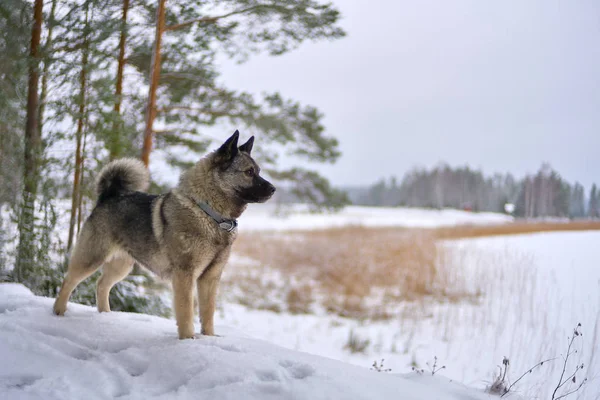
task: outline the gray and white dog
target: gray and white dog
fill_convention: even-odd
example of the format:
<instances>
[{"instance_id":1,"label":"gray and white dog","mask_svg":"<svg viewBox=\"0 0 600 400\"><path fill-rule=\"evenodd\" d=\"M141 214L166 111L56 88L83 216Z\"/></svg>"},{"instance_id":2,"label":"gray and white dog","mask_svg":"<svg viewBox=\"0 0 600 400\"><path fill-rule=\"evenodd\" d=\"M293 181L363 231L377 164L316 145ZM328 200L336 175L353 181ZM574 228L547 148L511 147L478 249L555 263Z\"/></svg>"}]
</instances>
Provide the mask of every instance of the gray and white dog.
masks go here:
<instances>
[{"instance_id":1,"label":"gray and white dog","mask_svg":"<svg viewBox=\"0 0 600 400\"><path fill-rule=\"evenodd\" d=\"M214 335L213 319L218 285L237 233L237 219L250 203L266 202L275 193L275 187L260 176L260 168L251 156L254 136L238 148L238 130L220 148L204 157L191 168L182 174L178 186L165 194L153 195L143 192L149 187L149 173L141 161L134 159L121 159L113 161L103 168L97 180L98 201L90 216L86 219L71 256L68 271L54 305L54 313L61 316L65 313L70 295L77 285L103 265L102 273L97 286L97 307L100 312L110 311L109 294L112 287L127 276L136 262L162 277L171 279L174 293L174 306L180 340L194 337L193 310L193 288L197 286L200 319L203 335Z\"/></svg>"}]
</instances>

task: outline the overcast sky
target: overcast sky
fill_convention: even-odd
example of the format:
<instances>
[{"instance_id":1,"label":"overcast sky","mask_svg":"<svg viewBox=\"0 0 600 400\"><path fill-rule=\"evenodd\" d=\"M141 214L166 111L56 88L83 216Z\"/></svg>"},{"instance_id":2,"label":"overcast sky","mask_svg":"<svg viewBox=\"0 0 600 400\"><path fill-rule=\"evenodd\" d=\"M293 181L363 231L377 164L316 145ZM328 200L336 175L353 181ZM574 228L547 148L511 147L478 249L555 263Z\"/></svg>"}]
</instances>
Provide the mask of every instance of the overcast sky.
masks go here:
<instances>
[{"instance_id":1,"label":"overcast sky","mask_svg":"<svg viewBox=\"0 0 600 400\"><path fill-rule=\"evenodd\" d=\"M469 1L333 0L343 15L342 25L349 35L335 42L304 43L299 49L280 57L256 56L244 65L225 65L223 80L231 88L255 92L280 91L283 95L318 107L326 116L324 121L328 132L340 139L343 156L335 165L318 168L337 185L368 184L382 177L401 176L413 166L432 166L441 161L483 169L486 173L510 171L520 177L536 171L543 161L548 161L569 181L577 180L588 186L594 181L600 183L600 5L599 1Z\"/></svg>"}]
</instances>

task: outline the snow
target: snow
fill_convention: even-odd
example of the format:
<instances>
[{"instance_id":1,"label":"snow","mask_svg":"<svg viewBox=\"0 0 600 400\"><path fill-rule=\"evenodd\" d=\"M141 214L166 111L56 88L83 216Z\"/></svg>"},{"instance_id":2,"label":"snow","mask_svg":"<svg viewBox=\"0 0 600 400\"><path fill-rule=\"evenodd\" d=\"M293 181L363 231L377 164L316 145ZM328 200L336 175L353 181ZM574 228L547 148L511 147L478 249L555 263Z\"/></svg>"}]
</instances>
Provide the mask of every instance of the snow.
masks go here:
<instances>
[{"instance_id":1,"label":"snow","mask_svg":"<svg viewBox=\"0 0 600 400\"><path fill-rule=\"evenodd\" d=\"M497 308L494 326L500 327L493 342L495 357L511 354L522 372L544 358L559 357L559 361L548 366L548 376L552 377L540 391L549 398L548 389L554 389L562 368L562 358L566 353L568 337L577 323L582 323L583 336L576 343L577 352L572 357L568 367L571 371L577 361L584 364L584 372L578 378L587 377L588 381L577 398L581 400L588 399L597 399L600 392L600 360L597 353L600 349L600 269L598 263L600 259L600 232L596 231L578 232L550 232L519 236L512 236L461 241L451 245L471 254L513 254L526 261L529 271L517 275L512 290L489 290L495 300L488 301L488 311L494 302ZM487 327L480 330L477 334L482 335L491 330Z\"/></svg>"},{"instance_id":2,"label":"snow","mask_svg":"<svg viewBox=\"0 0 600 400\"><path fill-rule=\"evenodd\" d=\"M218 325L217 330L221 337L199 337L195 340L180 341L176 338L174 321L146 315L116 312L100 314L92 307L71 304L64 318L51 315L52 299L34 296L26 287L15 284L0 284L0 392L5 399L205 399L403 399L407 400L464 399L490 399L491 395L468 389L441 376L398 375L372 371L325 358L282 348L264 341L253 339L238 331Z\"/></svg>"},{"instance_id":3,"label":"snow","mask_svg":"<svg viewBox=\"0 0 600 400\"><path fill-rule=\"evenodd\" d=\"M216 320L287 348L325 356L364 367L370 366L375 361L385 357L385 366L395 372L408 372L413 363L426 370L435 356L445 365L444 376L472 387L482 389L490 384L504 356L510 359L509 377L511 382L541 360L558 357L557 361L546 364L525 378L514 388L515 392L529 399L549 399L558 381L569 336L577 323L582 323L583 336L575 342L577 353L570 357L568 367L571 371L577 361L586 366L578 378L588 377L588 381L575 398L582 400L597 400L600 391L600 273L598 262L600 258L600 231L559 232L493 237L446 242L440 245L449 247L468 282L482 287L482 296L474 302L418 302L401 304L405 317L384 321L367 322L342 318L321 312L310 315L293 315L251 309L224 301ZM360 339L370 341L365 353L351 353L344 347L351 331ZM285 285L285 278L274 274L267 279L272 283L279 279ZM235 268L235 264L224 271L226 275Z\"/></svg>"},{"instance_id":4,"label":"snow","mask_svg":"<svg viewBox=\"0 0 600 400\"><path fill-rule=\"evenodd\" d=\"M586 365L579 378L589 378L575 400L598 400L600 385L600 295L600 231L583 232L560 232L451 241L439 245L449 248L468 284L482 288L482 295L473 302L403 302L403 317L373 322L341 318L317 309L312 315L293 315L249 308L236 303L230 295L244 296L243 287L223 287L216 317L217 331L222 337L183 342L176 340L174 321L145 315L120 313L98 315L94 309L73 304L63 320L50 315L52 300L33 296L28 290L16 285L0 285L0 360L0 398L32 399L79 398L197 398L303 398L436 399L491 398L482 391L491 382L504 355L510 358L510 381L544 358L559 357L558 362L548 363L523 379L513 390L527 399L547 399L557 383L568 338L577 322L582 322L583 337L576 342L578 353L570 358L569 369L578 361ZM512 221L507 215L457 211L392 208L348 207L339 214L313 215L302 205L278 208L274 204L252 205L240 219L240 231L277 231L321 229L345 225L427 227L467 224L494 224ZM410 373L412 363L426 370L435 355L445 367L442 378ZM290 284L290 277L277 270L267 273L257 269L256 274L282 288ZM350 332L370 343L364 353L350 353L345 347ZM224 278L238 267L254 262L233 254ZM383 358L391 373L377 373L368 369L374 361ZM299 380L292 365L311 373ZM65 234L64 223L59 222L56 237Z\"/></svg>"},{"instance_id":5,"label":"snow","mask_svg":"<svg viewBox=\"0 0 600 400\"><path fill-rule=\"evenodd\" d=\"M438 210L413 208L348 206L339 212L325 215L310 213L307 206L301 204L285 205L278 206L270 203L264 204L251 204L240 218L240 229L246 231L312 230L353 225L372 227L435 227L470 224L498 224L510 222L514 219L507 215L496 213L477 213L451 209Z\"/></svg>"}]
</instances>

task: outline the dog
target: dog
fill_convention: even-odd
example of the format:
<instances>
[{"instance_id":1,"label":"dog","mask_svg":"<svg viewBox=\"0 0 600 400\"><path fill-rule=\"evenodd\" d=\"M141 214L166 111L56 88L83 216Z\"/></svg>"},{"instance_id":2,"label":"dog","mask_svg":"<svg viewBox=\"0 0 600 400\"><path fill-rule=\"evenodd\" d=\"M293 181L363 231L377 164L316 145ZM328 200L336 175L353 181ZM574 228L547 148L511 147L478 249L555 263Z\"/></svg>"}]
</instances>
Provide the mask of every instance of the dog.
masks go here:
<instances>
[{"instance_id":1,"label":"dog","mask_svg":"<svg viewBox=\"0 0 600 400\"><path fill-rule=\"evenodd\" d=\"M171 279L174 296L174 306L179 339L194 338L194 285L197 290L202 335L215 335L213 322L218 284L237 233L237 220L250 203L263 203L270 199L276 190L272 184L260 176L260 168L251 155L254 137L238 147L238 130L217 149L208 154L181 175L177 186L167 193L156 195L145 193L149 185L149 172L141 161L131 158L118 159L109 163L101 171L96 182L98 198L97 203L84 224L71 255L67 272L54 305L55 315L64 315L69 298L76 286L102 266L102 274L97 283L96 299L99 312L110 312L109 294L112 287L130 273L135 262L163 278Z\"/></svg>"}]
</instances>

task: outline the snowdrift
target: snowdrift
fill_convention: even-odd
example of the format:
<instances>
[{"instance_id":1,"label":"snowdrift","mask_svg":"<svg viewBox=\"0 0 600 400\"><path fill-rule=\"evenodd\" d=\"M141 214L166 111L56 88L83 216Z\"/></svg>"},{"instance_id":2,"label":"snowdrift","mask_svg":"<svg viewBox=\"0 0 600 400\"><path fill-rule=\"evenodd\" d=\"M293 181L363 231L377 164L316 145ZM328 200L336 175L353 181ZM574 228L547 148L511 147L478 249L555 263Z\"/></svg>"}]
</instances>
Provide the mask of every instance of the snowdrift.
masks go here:
<instances>
[{"instance_id":1,"label":"snowdrift","mask_svg":"<svg viewBox=\"0 0 600 400\"><path fill-rule=\"evenodd\" d=\"M115 313L98 314L94 308L70 303L65 317L57 317L51 314L52 299L34 296L26 287L15 284L0 284L0 391L2 399L252 399L401 399L405 400L468 399L474 400L495 398L490 395L466 388L441 376L395 375L374 371L325 358L282 348L266 342L250 338L242 333L223 327L216 327L221 337L199 337L195 340L179 341L176 336L175 321L141 314Z\"/></svg>"}]
</instances>

